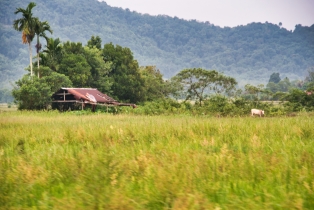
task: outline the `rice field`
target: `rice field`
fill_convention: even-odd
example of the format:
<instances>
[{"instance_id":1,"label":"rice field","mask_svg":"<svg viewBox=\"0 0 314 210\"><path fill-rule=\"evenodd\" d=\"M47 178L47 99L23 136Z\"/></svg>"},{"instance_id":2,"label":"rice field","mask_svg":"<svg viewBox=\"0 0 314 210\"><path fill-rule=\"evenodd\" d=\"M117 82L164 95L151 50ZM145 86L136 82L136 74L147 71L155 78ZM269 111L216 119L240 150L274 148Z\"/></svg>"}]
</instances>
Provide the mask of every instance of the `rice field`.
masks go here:
<instances>
[{"instance_id":1,"label":"rice field","mask_svg":"<svg viewBox=\"0 0 314 210\"><path fill-rule=\"evenodd\" d=\"M12 103L13 104L4 103L0 103L0 113L6 111L17 111L17 105L16 105Z\"/></svg>"},{"instance_id":2,"label":"rice field","mask_svg":"<svg viewBox=\"0 0 314 210\"><path fill-rule=\"evenodd\" d=\"M222 118L195 116L139 116L122 114L116 115L103 113L85 114L78 112L61 113L53 111L41 112L13 111L15 112L0 112L0 209L218 209L314 209L314 117L308 114L292 117L252 117Z\"/></svg>"}]
</instances>

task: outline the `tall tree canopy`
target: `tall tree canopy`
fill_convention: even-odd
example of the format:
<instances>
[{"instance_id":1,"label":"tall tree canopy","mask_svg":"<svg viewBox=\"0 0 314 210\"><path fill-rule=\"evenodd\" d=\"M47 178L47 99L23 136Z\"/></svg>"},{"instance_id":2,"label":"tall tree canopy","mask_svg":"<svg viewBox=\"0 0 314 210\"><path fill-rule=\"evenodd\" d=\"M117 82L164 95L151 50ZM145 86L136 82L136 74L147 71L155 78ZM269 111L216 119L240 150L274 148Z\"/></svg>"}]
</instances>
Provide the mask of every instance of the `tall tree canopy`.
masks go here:
<instances>
[{"instance_id":1,"label":"tall tree canopy","mask_svg":"<svg viewBox=\"0 0 314 210\"><path fill-rule=\"evenodd\" d=\"M49 38L45 50L43 50L43 54L40 54L42 64L51 68L52 70L57 72L62 58L63 53L62 48L62 44L59 38L53 39L54 38Z\"/></svg>"},{"instance_id":2,"label":"tall tree canopy","mask_svg":"<svg viewBox=\"0 0 314 210\"><path fill-rule=\"evenodd\" d=\"M12 93L15 99L15 103L17 103L19 109L26 109L30 110L43 109L47 109L47 107L50 103L52 94L56 91L62 87L71 87L72 83L67 76L52 71L47 67L43 67L42 78L31 77L28 75L24 75L24 77L16 82L16 85L13 90Z\"/></svg>"},{"instance_id":3,"label":"tall tree canopy","mask_svg":"<svg viewBox=\"0 0 314 210\"><path fill-rule=\"evenodd\" d=\"M183 87L183 89L186 93L186 100L193 99L199 100L198 101L201 106L203 101L207 95L204 94L209 94L210 92L221 93L228 93L234 88L237 83L235 79L231 77L228 77L214 70L207 70L200 68L194 68L192 69L185 69L180 72L172 79L180 83Z\"/></svg>"},{"instance_id":4,"label":"tall tree canopy","mask_svg":"<svg viewBox=\"0 0 314 210\"><path fill-rule=\"evenodd\" d=\"M167 82L163 80L163 76L158 69L157 70L155 66L146 66L140 68L141 77L144 79L144 92L145 98L144 96L145 101L151 101L161 99L165 97L170 94L170 90L169 86Z\"/></svg>"},{"instance_id":5,"label":"tall tree canopy","mask_svg":"<svg viewBox=\"0 0 314 210\"><path fill-rule=\"evenodd\" d=\"M120 100L126 101L127 102L136 103L140 102L144 100L144 81L140 74L138 62L133 58L133 54L130 49L126 47L124 48L118 45L114 46L112 43L104 44L103 53L103 58L105 62L111 62L112 64L111 71L108 76L112 79L112 88L113 96Z\"/></svg>"},{"instance_id":6,"label":"tall tree canopy","mask_svg":"<svg viewBox=\"0 0 314 210\"><path fill-rule=\"evenodd\" d=\"M281 81L280 74L278 73L275 73L271 74L269 81L269 82L278 83Z\"/></svg>"},{"instance_id":7,"label":"tall tree canopy","mask_svg":"<svg viewBox=\"0 0 314 210\"><path fill-rule=\"evenodd\" d=\"M23 32L22 33L22 40L23 44L28 44L29 46L29 54L30 62L31 76L33 75L32 58L32 54L31 43L35 35L35 28L37 20L33 15L32 10L36 5L34 2L30 2L26 9L21 8L17 8L15 12L15 14L21 13L23 17L15 20L13 26L15 30Z\"/></svg>"},{"instance_id":8,"label":"tall tree canopy","mask_svg":"<svg viewBox=\"0 0 314 210\"><path fill-rule=\"evenodd\" d=\"M50 27L49 23L46 21L42 22L37 18L36 17L35 26L34 30L37 37L37 43L35 47L36 47L37 58L38 76L39 78L39 53L42 47L41 43L39 38L41 37L45 38L46 42L48 43L49 38L47 37L46 32L47 31L51 33L53 32L51 28Z\"/></svg>"},{"instance_id":9,"label":"tall tree canopy","mask_svg":"<svg viewBox=\"0 0 314 210\"><path fill-rule=\"evenodd\" d=\"M97 49L101 49L101 43L102 41L100 37L98 36L94 37L96 36L92 36L90 40L88 41L87 46L91 48L96 47Z\"/></svg>"}]
</instances>

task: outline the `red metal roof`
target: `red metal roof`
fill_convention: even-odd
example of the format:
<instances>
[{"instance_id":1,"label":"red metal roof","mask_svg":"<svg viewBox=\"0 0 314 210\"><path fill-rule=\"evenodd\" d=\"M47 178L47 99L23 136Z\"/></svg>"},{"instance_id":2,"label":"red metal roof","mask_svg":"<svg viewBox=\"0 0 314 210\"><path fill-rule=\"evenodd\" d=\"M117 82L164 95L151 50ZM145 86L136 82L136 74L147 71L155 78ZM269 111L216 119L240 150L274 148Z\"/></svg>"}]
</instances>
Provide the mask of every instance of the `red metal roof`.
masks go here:
<instances>
[{"instance_id":1,"label":"red metal roof","mask_svg":"<svg viewBox=\"0 0 314 210\"><path fill-rule=\"evenodd\" d=\"M125 103L121 103L117 101L105 94L94 88L61 88L57 93L63 91L61 90L65 90L69 93L73 95L76 100L82 100L85 102L83 103L98 104L109 104L119 106L131 106L134 108L137 106L134 104Z\"/></svg>"},{"instance_id":2,"label":"red metal roof","mask_svg":"<svg viewBox=\"0 0 314 210\"><path fill-rule=\"evenodd\" d=\"M100 103L106 103L110 102L112 103L117 102L117 101L107 95L102 93L96 89L90 88L62 88L60 89L66 90L70 93L74 95L77 100L83 99L91 102Z\"/></svg>"}]
</instances>

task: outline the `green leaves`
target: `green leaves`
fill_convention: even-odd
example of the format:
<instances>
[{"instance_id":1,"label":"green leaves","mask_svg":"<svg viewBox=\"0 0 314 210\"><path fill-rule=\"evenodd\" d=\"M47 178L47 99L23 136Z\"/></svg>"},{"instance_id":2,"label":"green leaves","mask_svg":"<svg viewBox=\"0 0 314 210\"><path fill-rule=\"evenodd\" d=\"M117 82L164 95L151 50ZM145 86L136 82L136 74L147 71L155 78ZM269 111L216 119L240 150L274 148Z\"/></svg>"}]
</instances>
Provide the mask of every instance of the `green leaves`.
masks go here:
<instances>
[{"instance_id":1,"label":"green leaves","mask_svg":"<svg viewBox=\"0 0 314 210\"><path fill-rule=\"evenodd\" d=\"M62 60L60 64L59 73L61 73L67 75L73 83L74 87L86 87L87 85L88 80L91 75L90 70L91 68L84 57L82 55L72 54L66 54Z\"/></svg>"},{"instance_id":2,"label":"green leaves","mask_svg":"<svg viewBox=\"0 0 314 210\"><path fill-rule=\"evenodd\" d=\"M15 88L12 92L13 95L15 99L15 101L18 105L19 109L27 109L31 110L40 109L45 109L51 100L52 91L51 90L47 83L42 83L41 80L35 77L30 77L29 75L25 75L22 79L17 82L18 87Z\"/></svg>"},{"instance_id":3,"label":"green leaves","mask_svg":"<svg viewBox=\"0 0 314 210\"><path fill-rule=\"evenodd\" d=\"M93 35L90 40L89 40L87 45L90 49L91 48L95 47L100 50L101 48L101 43L102 41L100 37L98 36L94 37Z\"/></svg>"},{"instance_id":4,"label":"green leaves","mask_svg":"<svg viewBox=\"0 0 314 210\"><path fill-rule=\"evenodd\" d=\"M186 100L190 99L194 99L198 100L200 105L202 105L202 101L205 99L205 95L213 92L218 93L226 93L230 92L234 88L237 83L235 79L230 77L225 76L222 74L214 70L207 70L199 68L195 68L191 69L185 69L180 72L174 77L171 79L175 82L179 82L182 86L182 91L186 91Z\"/></svg>"},{"instance_id":5,"label":"green leaves","mask_svg":"<svg viewBox=\"0 0 314 210\"><path fill-rule=\"evenodd\" d=\"M118 45L115 46L111 43L104 45L103 51L102 55L105 62L112 62L112 69L108 76L112 79L112 92L115 98L127 102L136 103L144 100L144 81L140 74L138 62L133 59L133 54L130 49L126 47L124 48Z\"/></svg>"},{"instance_id":6,"label":"green leaves","mask_svg":"<svg viewBox=\"0 0 314 210\"><path fill-rule=\"evenodd\" d=\"M36 5L34 2L30 2L26 9L21 8L17 8L15 12L15 14L22 13L22 18L14 20L13 27L14 29L18 31L22 31L22 40L23 44L28 44L29 46L29 56L30 60L31 76L33 75L32 62L32 56L31 43L35 35L36 18L33 17L32 10Z\"/></svg>"},{"instance_id":7,"label":"green leaves","mask_svg":"<svg viewBox=\"0 0 314 210\"><path fill-rule=\"evenodd\" d=\"M14 97L19 109L37 110L40 109L47 109L48 105L50 105L51 99L52 94L56 91L62 87L71 87L72 83L69 78L61 74L52 71L47 67L42 69L42 78L32 77L26 75L21 79L16 82L17 86L13 89L12 94Z\"/></svg>"},{"instance_id":8,"label":"green leaves","mask_svg":"<svg viewBox=\"0 0 314 210\"><path fill-rule=\"evenodd\" d=\"M140 70L141 76L144 80L145 101L151 101L164 98L165 96L169 94L169 90L167 90L166 83L163 79L162 76L163 76L158 69L157 70L155 66L148 66L144 67L141 67Z\"/></svg>"}]
</instances>

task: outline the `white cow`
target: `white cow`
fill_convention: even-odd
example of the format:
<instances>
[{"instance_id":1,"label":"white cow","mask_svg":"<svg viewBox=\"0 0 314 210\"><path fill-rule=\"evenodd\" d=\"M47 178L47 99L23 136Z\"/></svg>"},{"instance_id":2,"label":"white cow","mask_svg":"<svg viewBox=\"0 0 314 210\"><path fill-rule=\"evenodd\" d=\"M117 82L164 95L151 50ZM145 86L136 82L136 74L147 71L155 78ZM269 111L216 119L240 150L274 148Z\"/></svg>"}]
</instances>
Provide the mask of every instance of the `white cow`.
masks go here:
<instances>
[{"instance_id":1,"label":"white cow","mask_svg":"<svg viewBox=\"0 0 314 210\"><path fill-rule=\"evenodd\" d=\"M264 116L264 110L255 109L251 109L251 115L254 116L254 114L259 115L261 117L263 114Z\"/></svg>"}]
</instances>

